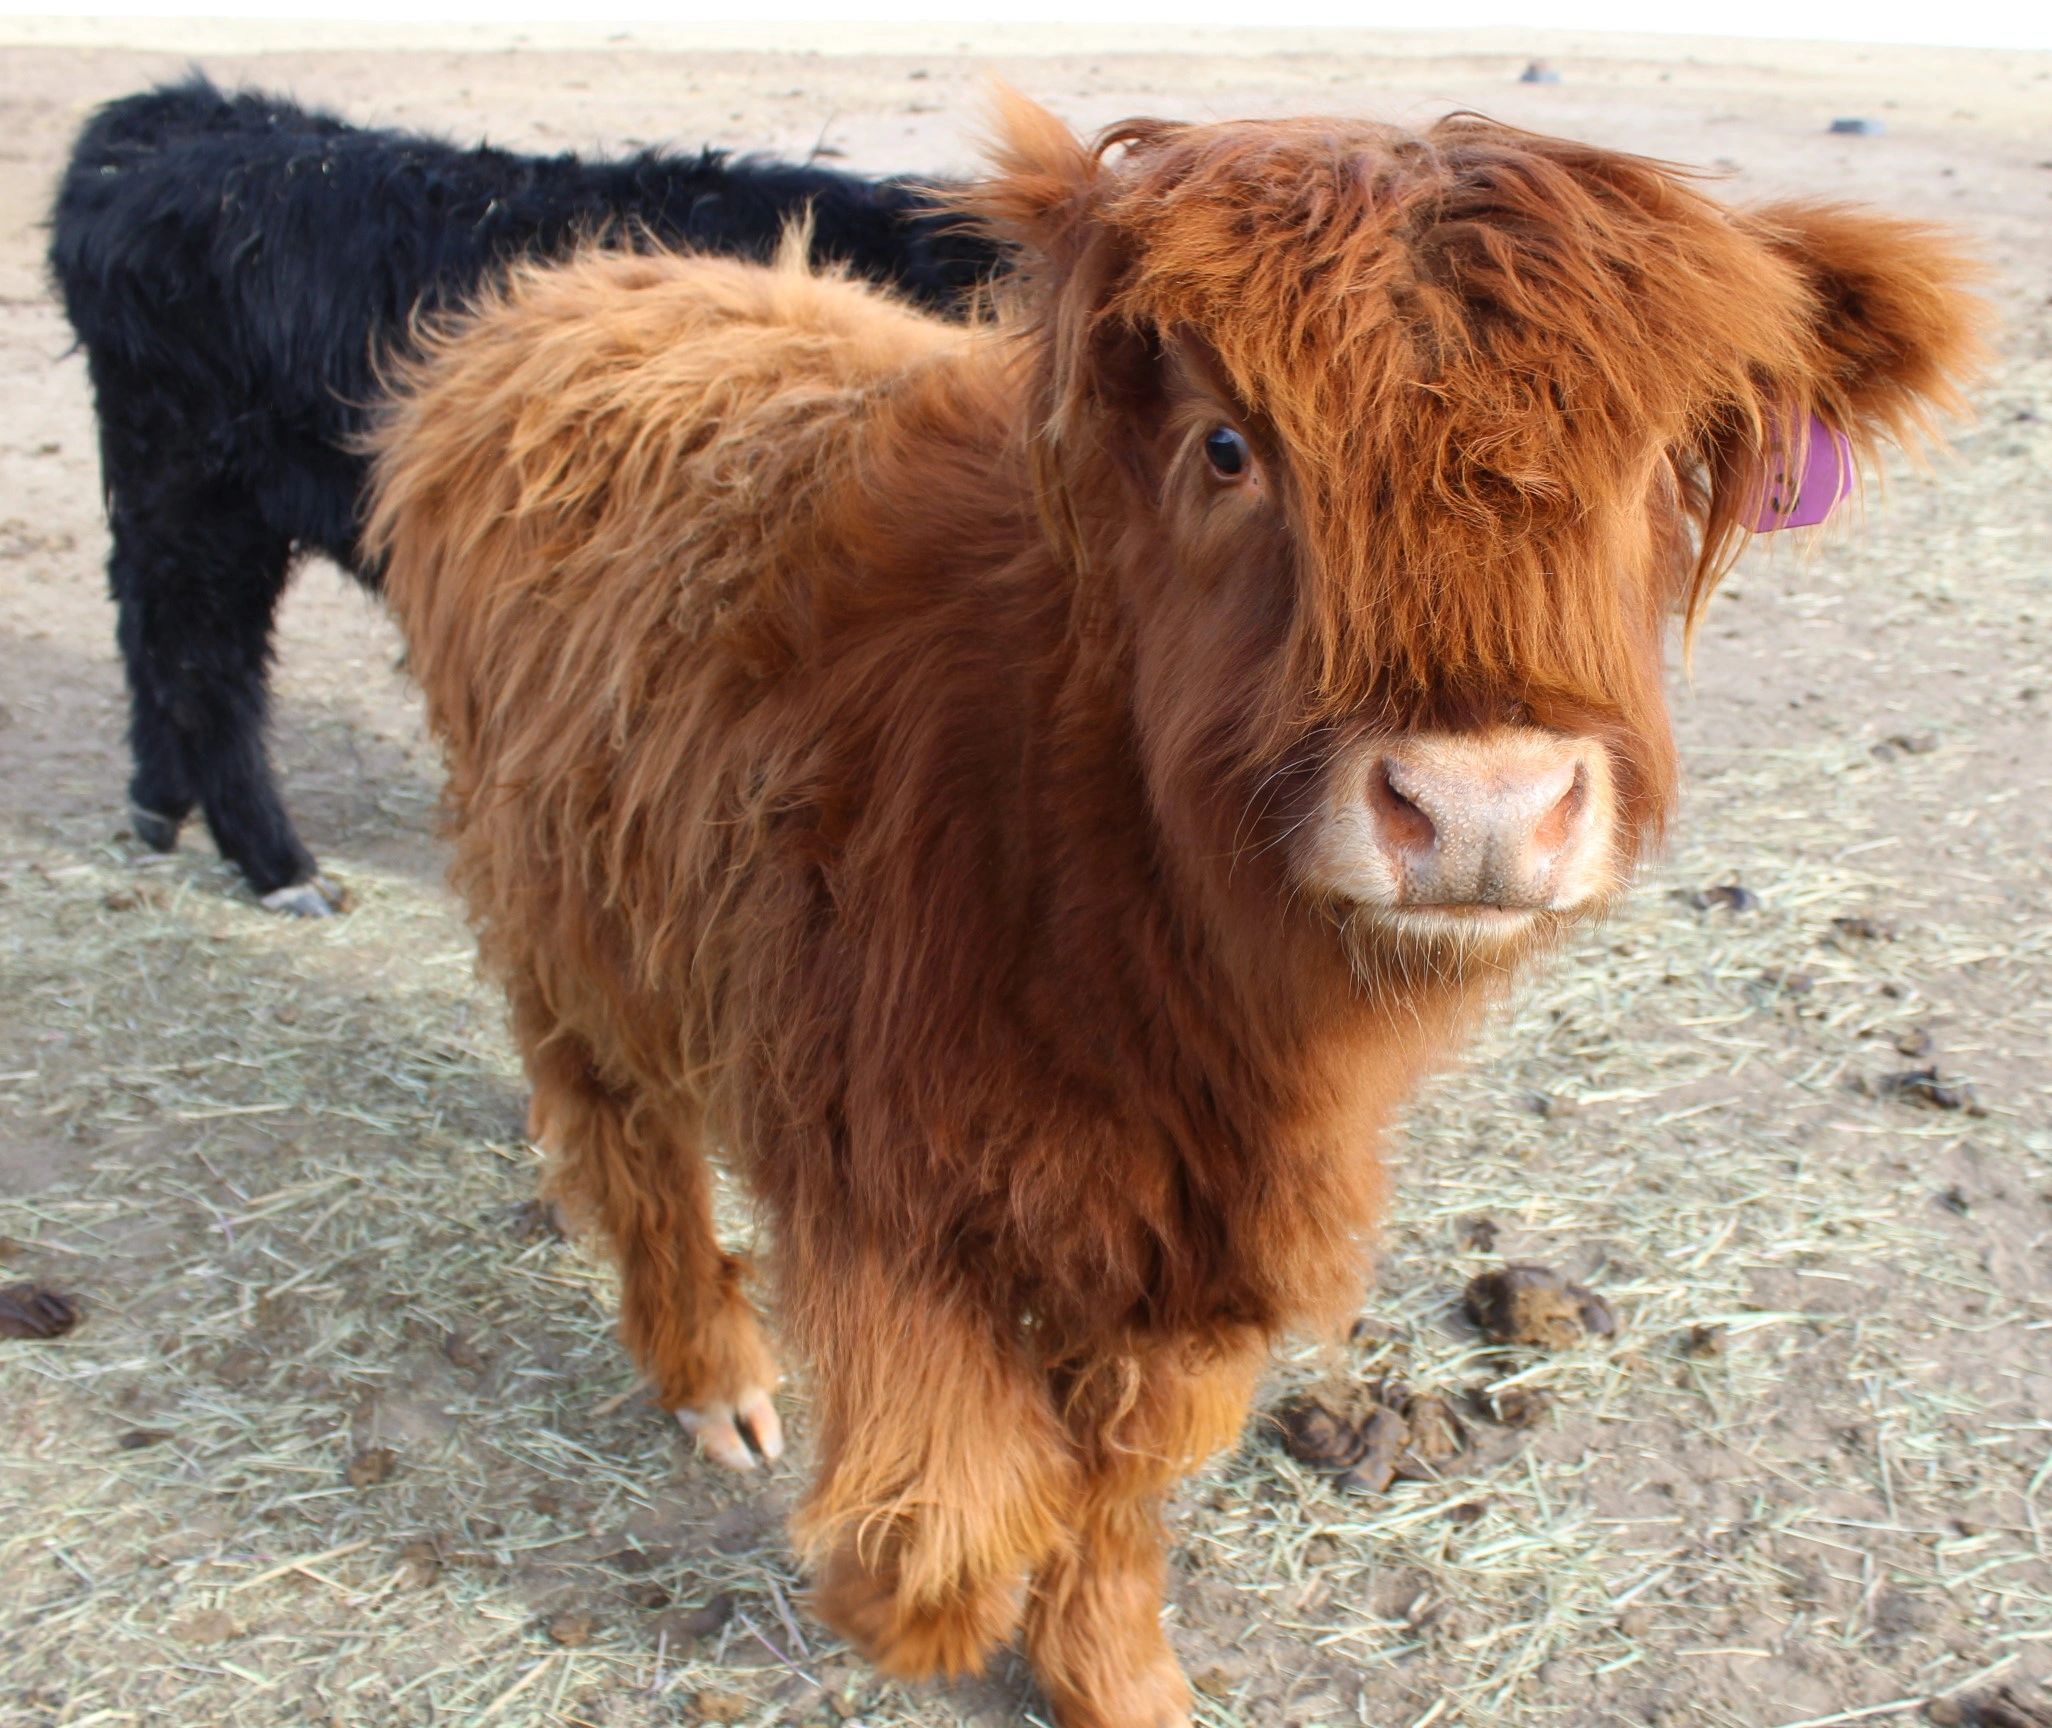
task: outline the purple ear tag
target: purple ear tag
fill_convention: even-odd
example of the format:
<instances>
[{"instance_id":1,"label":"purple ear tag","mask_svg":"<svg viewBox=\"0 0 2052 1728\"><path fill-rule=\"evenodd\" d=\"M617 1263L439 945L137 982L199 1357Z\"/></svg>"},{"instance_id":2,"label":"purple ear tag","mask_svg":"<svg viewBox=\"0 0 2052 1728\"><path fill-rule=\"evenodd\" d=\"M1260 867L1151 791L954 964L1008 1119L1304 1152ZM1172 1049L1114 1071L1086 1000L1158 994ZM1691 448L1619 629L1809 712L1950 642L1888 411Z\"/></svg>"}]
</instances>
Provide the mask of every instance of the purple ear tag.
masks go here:
<instances>
[{"instance_id":1,"label":"purple ear tag","mask_svg":"<svg viewBox=\"0 0 2052 1728\"><path fill-rule=\"evenodd\" d=\"M1821 524L1852 488L1854 469L1850 439L1813 414L1809 416L1806 436L1800 451L1789 452L1775 436L1766 450L1763 492L1753 531L1763 532Z\"/></svg>"}]
</instances>

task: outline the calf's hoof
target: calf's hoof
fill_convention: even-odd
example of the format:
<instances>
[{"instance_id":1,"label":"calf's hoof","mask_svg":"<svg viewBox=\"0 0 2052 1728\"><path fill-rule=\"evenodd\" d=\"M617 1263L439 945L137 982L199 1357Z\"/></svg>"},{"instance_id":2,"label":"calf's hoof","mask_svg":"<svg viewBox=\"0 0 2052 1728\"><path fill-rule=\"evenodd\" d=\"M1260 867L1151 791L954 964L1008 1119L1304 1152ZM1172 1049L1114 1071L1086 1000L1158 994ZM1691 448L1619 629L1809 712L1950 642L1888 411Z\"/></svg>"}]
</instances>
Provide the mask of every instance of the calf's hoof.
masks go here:
<instances>
[{"instance_id":1,"label":"calf's hoof","mask_svg":"<svg viewBox=\"0 0 2052 1728\"><path fill-rule=\"evenodd\" d=\"M897 1586L896 1568L889 1564L874 1569L845 1549L826 1564L813 1592L812 1606L817 1615L886 1674L909 1681L981 1673L993 1651L1012 1637L1024 1607L1024 1579L965 1579L943 1596L913 1601Z\"/></svg>"},{"instance_id":2,"label":"calf's hoof","mask_svg":"<svg viewBox=\"0 0 2052 1728\"><path fill-rule=\"evenodd\" d=\"M732 1403L711 1402L699 1407L680 1407L673 1413L683 1430L694 1437L705 1455L722 1466L739 1472L755 1469L757 1461L774 1462L785 1450L781 1423L766 1387L754 1387L744 1390Z\"/></svg>"},{"instance_id":3,"label":"calf's hoof","mask_svg":"<svg viewBox=\"0 0 2052 1728\"><path fill-rule=\"evenodd\" d=\"M713 1462L744 1472L781 1456L785 1445L782 1428L771 1398L779 1373L758 1318L743 1289L744 1259L723 1255L712 1305L689 1329L671 1324L627 1339L655 1380L660 1399ZM540 1105L530 1108L530 1122L538 1122Z\"/></svg>"},{"instance_id":4,"label":"calf's hoof","mask_svg":"<svg viewBox=\"0 0 2052 1728\"><path fill-rule=\"evenodd\" d=\"M1051 1697L1056 1728L1195 1728L1190 1689L1174 1659L1163 1657L1124 1681L1111 1683L1087 1697L1072 1694Z\"/></svg>"},{"instance_id":5,"label":"calf's hoof","mask_svg":"<svg viewBox=\"0 0 2052 1728\"><path fill-rule=\"evenodd\" d=\"M158 853L169 853L177 848L183 819L131 804L129 813L131 829L139 842Z\"/></svg>"},{"instance_id":6,"label":"calf's hoof","mask_svg":"<svg viewBox=\"0 0 2052 1728\"><path fill-rule=\"evenodd\" d=\"M305 882L282 887L260 896L260 903L265 909L297 917L316 918L326 917L348 910L352 900L345 889L318 874Z\"/></svg>"}]
</instances>

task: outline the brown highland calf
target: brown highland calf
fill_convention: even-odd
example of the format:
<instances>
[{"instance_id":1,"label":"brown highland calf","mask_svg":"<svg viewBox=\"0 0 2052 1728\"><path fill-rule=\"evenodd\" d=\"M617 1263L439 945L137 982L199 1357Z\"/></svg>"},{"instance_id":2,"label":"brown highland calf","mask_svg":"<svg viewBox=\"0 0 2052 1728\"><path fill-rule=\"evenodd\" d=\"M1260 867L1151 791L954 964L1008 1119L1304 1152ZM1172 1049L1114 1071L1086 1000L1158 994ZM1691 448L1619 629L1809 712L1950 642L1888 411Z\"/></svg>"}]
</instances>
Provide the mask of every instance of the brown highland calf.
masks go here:
<instances>
[{"instance_id":1,"label":"brown highland calf","mask_svg":"<svg viewBox=\"0 0 2052 1728\"><path fill-rule=\"evenodd\" d=\"M1945 403L1974 346L1962 262L1927 230L1808 203L1727 212L1662 164L1456 116L1418 134L1343 120L1119 125L1091 145L1014 97L979 210L1020 252L995 328L958 329L836 277L700 257L595 255L514 275L407 367L380 439L373 538L449 763L457 882L506 991L561 1191L609 1237L624 1274L623 1336L667 1405L722 1463L780 1451L771 1354L709 1218L706 1150L718 1143L772 1216L781 1327L814 1371L817 1478L795 1523L823 1617L897 1675L973 1669L1018 1627L1063 1728L1165 1728L1192 1718L1161 1624L1164 1492L1240 1432L1253 1378L1278 1332L1330 1322L1359 1300L1390 1114L1522 963L1616 900L1673 805L1677 768L1661 684L1667 622L1698 608L1759 510L1762 464L1817 413L1865 458Z\"/></svg>"}]
</instances>

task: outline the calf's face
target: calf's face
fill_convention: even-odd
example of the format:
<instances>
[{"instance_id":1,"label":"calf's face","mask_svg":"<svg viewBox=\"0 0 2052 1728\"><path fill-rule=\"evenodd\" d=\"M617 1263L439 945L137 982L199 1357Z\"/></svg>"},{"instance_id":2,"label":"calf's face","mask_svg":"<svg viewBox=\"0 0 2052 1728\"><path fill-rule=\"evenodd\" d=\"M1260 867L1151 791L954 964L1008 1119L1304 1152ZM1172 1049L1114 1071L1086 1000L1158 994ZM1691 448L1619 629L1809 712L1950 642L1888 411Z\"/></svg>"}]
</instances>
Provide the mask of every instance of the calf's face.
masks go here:
<instances>
[{"instance_id":1,"label":"calf's face","mask_svg":"<svg viewBox=\"0 0 2052 1728\"><path fill-rule=\"evenodd\" d=\"M1757 517L1767 460L1817 413L1861 453L1912 428L1971 356L1973 312L1958 259L1912 224L1792 205L1736 216L1662 165L1457 116L1420 137L1338 120L1189 127L1134 122L1086 151L1044 114L1017 110L992 206L1027 240L1047 351L1041 472L1051 519L1068 524L1086 607L1114 610L1131 659L1132 711L1154 813L1186 870L1331 921L1358 957L1397 947L1506 958L1613 901L1671 811L1677 776L1662 673L1670 622L1695 611Z\"/></svg>"},{"instance_id":2,"label":"calf's face","mask_svg":"<svg viewBox=\"0 0 2052 1728\"><path fill-rule=\"evenodd\" d=\"M1663 624L1681 590L1654 526L1673 523L1673 502L1642 454L1625 477L1632 501L1590 545L1586 512L1564 513L1570 532L1521 548L1509 581L1490 565L1497 547L1472 543L1447 562L1462 525L1450 518L1430 564L1404 565L1399 551L1406 451L1396 448L1315 496L1278 427L1223 384L1207 345L1185 332L1160 345L1158 362L1129 371L1125 434L1141 495L1155 499L1158 542L1142 554L1126 593L1137 680L1135 709L1159 808L1196 857L1223 857L1229 872L1255 888L1329 913L1352 934L1473 952L1532 940L1605 906L1629 879L1642 835L1664 815L1674 779L1661 685ZM1388 546L1371 530L1355 565L1320 566L1320 504L1391 523ZM1359 662L1338 679L1310 662L1321 610ZM1451 593L1422 621L1416 601L1433 583L1458 581L1485 621L1464 614ZM1530 617L1521 616L1517 579L1530 558L1544 575ZM1493 660L1469 633L1493 622L1502 640ZM1562 614L1581 621L1574 644L1557 641Z\"/></svg>"}]
</instances>

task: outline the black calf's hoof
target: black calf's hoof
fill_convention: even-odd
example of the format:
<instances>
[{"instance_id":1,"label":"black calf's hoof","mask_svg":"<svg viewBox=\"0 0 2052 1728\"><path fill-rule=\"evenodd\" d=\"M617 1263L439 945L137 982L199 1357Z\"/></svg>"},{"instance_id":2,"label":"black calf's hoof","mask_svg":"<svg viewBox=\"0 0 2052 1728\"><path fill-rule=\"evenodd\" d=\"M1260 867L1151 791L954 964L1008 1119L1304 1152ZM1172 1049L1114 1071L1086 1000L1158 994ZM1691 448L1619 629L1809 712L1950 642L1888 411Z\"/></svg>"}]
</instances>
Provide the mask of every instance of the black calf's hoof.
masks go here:
<instances>
[{"instance_id":1,"label":"black calf's hoof","mask_svg":"<svg viewBox=\"0 0 2052 1728\"><path fill-rule=\"evenodd\" d=\"M177 848L182 820L134 805L130 806L130 826L138 841L158 853L169 853Z\"/></svg>"},{"instance_id":2,"label":"black calf's hoof","mask_svg":"<svg viewBox=\"0 0 2052 1728\"><path fill-rule=\"evenodd\" d=\"M313 918L326 917L348 910L353 902L346 890L318 875L305 882L286 886L261 896L260 903L265 909L294 916Z\"/></svg>"}]
</instances>

